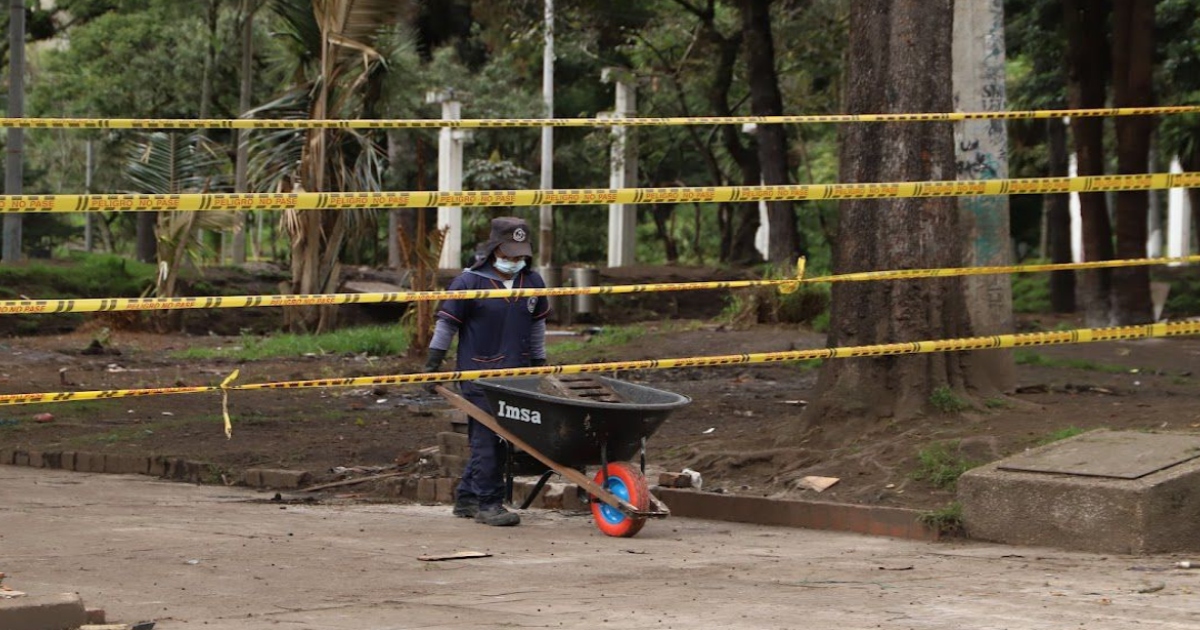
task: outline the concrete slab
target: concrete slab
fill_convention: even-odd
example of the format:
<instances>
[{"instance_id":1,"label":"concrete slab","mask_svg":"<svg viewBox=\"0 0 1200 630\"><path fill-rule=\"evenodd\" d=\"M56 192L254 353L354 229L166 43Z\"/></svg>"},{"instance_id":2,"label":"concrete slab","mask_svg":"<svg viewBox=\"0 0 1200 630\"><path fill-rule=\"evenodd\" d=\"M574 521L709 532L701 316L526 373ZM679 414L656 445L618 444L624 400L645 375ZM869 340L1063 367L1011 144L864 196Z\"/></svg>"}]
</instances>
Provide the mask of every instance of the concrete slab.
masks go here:
<instances>
[{"instance_id":1,"label":"concrete slab","mask_svg":"<svg viewBox=\"0 0 1200 630\"><path fill-rule=\"evenodd\" d=\"M1079 436L1075 440L1059 443L1052 448L1039 450L1007 459L1000 464L1000 469L1130 479L1136 479L1196 458L1200 458L1200 436L1175 434L1156 434L1133 432L1096 431Z\"/></svg>"},{"instance_id":2,"label":"concrete slab","mask_svg":"<svg viewBox=\"0 0 1200 630\"><path fill-rule=\"evenodd\" d=\"M1012 544L1045 546L1105 553L1151 553L1200 551L1200 458L1188 457L1187 451L1172 447L1162 458L1143 450L1155 446L1185 444L1194 438L1165 434L1153 436L1138 433L1095 431L1036 449L1017 458L1020 466L1010 466L1007 459L970 470L959 479L958 490L966 533L973 538ZM1110 466L1095 459L1105 453L1114 456L1123 452L1138 463L1120 462ZM1061 470L1084 470L1082 474L1065 473Z\"/></svg>"}]
</instances>

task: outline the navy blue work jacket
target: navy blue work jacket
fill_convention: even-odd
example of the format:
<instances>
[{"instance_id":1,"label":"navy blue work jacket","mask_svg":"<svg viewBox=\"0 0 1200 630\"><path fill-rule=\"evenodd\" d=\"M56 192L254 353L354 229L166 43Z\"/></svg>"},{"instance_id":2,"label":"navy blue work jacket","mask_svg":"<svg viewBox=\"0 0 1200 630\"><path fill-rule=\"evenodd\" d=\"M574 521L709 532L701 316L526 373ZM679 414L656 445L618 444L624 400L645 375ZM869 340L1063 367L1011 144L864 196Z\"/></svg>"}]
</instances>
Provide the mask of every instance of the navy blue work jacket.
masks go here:
<instances>
[{"instance_id":1,"label":"navy blue work jacket","mask_svg":"<svg viewBox=\"0 0 1200 630\"><path fill-rule=\"evenodd\" d=\"M443 301L436 316L458 326L459 338L456 366L458 371L526 367L531 363L530 345L532 325L535 321L545 319L550 313L549 303L545 296L533 297L472 299L468 300L451 299ZM481 269L465 271L452 282L448 291L505 289L504 284L489 266ZM545 281L536 271L525 269L513 277L513 288L545 288ZM463 382L463 394L474 388Z\"/></svg>"}]
</instances>

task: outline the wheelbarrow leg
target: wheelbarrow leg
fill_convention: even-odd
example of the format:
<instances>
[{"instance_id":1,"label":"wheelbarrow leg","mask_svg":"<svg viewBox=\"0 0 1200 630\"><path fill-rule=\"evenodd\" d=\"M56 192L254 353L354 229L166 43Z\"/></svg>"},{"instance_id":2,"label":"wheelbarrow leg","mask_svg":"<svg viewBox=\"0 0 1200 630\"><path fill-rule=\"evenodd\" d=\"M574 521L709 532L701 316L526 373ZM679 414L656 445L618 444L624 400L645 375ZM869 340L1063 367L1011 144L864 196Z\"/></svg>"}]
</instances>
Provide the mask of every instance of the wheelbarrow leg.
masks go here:
<instances>
[{"instance_id":1,"label":"wheelbarrow leg","mask_svg":"<svg viewBox=\"0 0 1200 630\"><path fill-rule=\"evenodd\" d=\"M546 470L542 474L531 492L525 499L520 507L521 510L528 509L539 493L543 488L555 471L551 470ZM510 501L511 499L511 492L510 494Z\"/></svg>"}]
</instances>

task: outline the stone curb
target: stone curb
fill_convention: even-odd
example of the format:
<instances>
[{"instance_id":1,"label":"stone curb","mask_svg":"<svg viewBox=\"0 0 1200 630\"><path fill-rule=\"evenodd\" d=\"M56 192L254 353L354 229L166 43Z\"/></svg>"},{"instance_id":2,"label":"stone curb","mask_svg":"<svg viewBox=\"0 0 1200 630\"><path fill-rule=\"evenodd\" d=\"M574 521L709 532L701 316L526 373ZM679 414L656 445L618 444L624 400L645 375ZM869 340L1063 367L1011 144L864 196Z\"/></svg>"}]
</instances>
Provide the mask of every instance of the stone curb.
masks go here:
<instances>
[{"instance_id":1,"label":"stone curb","mask_svg":"<svg viewBox=\"0 0 1200 630\"><path fill-rule=\"evenodd\" d=\"M15 630L62 630L66 628L77 628L88 623L87 613L81 599L76 593L52 595L29 596L8 600L0 600L0 628Z\"/></svg>"},{"instance_id":2,"label":"stone curb","mask_svg":"<svg viewBox=\"0 0 1200 630\"><path fill-rule=\"evenodd\" d=\"M924 541L940 540L939 531L920 522L921 511L911 509L709 493L655 486L651 491L671 509L673 516L755 524L838 531ZM195 483L218 482L223 479L220 468L211 464L161 456L146 457L75 452L47 452L0 448L0 464L92 472L143 474ZM439 476L399 476L381 480L376 487L383 496L404 499L423 504L452 504L458 478L443 474ZM265 489L298 490L311 483L312 475L306 471L267 469L248 469L236 480L246 486ZM588 504L574 484L547 483L530 508L587 511ZM532 490L534 481L517 480L514 484L514 503L520 505Z\"/></svg>"}]
</instances>

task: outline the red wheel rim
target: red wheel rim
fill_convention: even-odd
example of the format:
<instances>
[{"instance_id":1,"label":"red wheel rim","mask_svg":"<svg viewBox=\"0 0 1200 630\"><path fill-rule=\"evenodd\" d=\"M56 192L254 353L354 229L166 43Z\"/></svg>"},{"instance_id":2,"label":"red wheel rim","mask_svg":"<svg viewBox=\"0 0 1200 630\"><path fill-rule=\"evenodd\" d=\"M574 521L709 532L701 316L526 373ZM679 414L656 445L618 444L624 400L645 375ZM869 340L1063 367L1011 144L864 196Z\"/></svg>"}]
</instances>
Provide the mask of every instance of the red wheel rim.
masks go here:
<instances>
[{"instance_id":1,"label":"red wheel rim","mask_svg":"<svg viewBox=\"0 0 1200 630\"><path fill-rule=\"evenodd\" d=\"M597 473L593 481L624 500L639 510L647 510L649 506L649 491L645 478L637 468L627 462L618 462L607 465L608 476L605 480L603 467ZM594 498L591 504L592 513L598 529L608 536L619 537L631 537L638 533L645 523L646 517L633 517Z\"/></svg>"}]
</instances>

